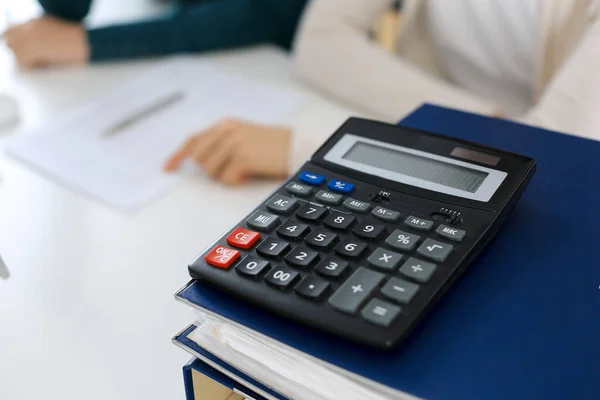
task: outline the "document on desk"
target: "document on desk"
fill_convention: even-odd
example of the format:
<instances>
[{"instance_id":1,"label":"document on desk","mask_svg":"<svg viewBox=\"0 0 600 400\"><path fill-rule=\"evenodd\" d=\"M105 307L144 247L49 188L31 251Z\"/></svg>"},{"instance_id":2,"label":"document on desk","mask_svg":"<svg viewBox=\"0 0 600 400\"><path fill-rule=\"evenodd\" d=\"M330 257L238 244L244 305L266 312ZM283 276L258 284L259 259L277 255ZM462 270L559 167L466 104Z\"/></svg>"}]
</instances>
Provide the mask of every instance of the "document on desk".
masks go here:
<instances>
[{"instance_id":1,"label":"document on desk","mask_svg":"<svg viewBox=\"0 0 600 400\"><path fill-rule=\"evenodd\" d=\"M170 154L178 148L187 137L225 117L237 117L251 121L265 123L279 122L303 103L303 96L220 69L209 61L182 58L167 61L141 77L103 96L60 117L37 130L13 139L6 148L9 154L73 189L89 195L102 202L127 212L135 211L175 186L182 179L180 174L167 174L162 171L162 166Z\"/></svg>"}]
</instances>

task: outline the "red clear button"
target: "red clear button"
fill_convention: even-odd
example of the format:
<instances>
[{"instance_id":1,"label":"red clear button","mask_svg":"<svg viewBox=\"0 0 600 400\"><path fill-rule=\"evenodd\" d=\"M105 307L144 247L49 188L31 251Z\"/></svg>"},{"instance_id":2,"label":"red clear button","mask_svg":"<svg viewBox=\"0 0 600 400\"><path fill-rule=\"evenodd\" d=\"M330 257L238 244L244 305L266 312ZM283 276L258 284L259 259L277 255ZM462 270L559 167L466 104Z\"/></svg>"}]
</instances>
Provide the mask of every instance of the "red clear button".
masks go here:
<instances>
[{"instance_id":1,"label":"red clear button","mask_svg":"<svg viewBox=\"0 0 600 400\"><path fill-rule=\"evenodd\" d=\"M240 257L240 252L236 250L232 249L226 247L221 245L217 245L216 247L212 249L209 253L205 255L205 261L209 264L216 267L225 269L227 268Z\"/></svg>"},{"instance_id":2,"label":"red clear button","mask_svg":"<svg viewBox=\"0 0 600 400\"><path fill-rule=\"evenodd\" d=\"M238 227L232 232L228 235L226 239L227 243L235 247L243 249L248 249L254 245L260 238L260 233L252 231L244 228Z\"/></svg>"}]
</instances>

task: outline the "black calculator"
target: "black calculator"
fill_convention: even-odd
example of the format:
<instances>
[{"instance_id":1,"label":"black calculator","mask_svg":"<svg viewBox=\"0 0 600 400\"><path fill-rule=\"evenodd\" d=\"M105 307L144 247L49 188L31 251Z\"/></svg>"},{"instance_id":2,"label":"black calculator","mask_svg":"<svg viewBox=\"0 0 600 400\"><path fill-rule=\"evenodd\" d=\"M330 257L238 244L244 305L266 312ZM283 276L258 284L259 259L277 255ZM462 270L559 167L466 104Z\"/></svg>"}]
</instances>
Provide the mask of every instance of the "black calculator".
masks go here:
<instances>
[{"instance_id":1,"label":"black calculator","mask_svg":"<svg viewBox=\"0 0 600 400\"><path fill-rule=\"evenodd\" d=\"M401 343L496 234L533 175L536 167L535 161L528 157L442 135L364 119L350 118L332 135L300 170L192 262L188 269L193 278L206 281L247 302L324 331L373 347L389 349Z\"/></svg>"}]
</instances>

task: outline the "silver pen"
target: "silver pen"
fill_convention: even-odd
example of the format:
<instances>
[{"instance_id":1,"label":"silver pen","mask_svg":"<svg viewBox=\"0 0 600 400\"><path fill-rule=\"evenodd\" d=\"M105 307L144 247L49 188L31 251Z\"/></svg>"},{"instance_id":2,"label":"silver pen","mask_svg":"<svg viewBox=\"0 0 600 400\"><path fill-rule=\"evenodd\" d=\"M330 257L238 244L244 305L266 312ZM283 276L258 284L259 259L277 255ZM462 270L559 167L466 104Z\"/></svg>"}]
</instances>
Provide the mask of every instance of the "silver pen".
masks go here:
<instances>
[{"instance_id":1,"label":"silver pen","mask_svg":"<svg viewBox=\"0 0 600 400\"><path fill-rule=\"evenodd\" d=\"M125 130L136 123L140 120L179 101L184 98L184 92L176 92L166 97L165 97L121 121L120 121L105 131L103 135L105 137L111 137Z\"/></svg>"},{"instance_id":2,"label":"silver pen","mask_svg":"<svg viewBox=\"0 0 600 400\"><path fill-rule=\"evenodd\" d=\"M8 269L1 256L0 257L0 278L4 279L8 279L10 276L9 270Z\"/></svg>"}]
</instances>

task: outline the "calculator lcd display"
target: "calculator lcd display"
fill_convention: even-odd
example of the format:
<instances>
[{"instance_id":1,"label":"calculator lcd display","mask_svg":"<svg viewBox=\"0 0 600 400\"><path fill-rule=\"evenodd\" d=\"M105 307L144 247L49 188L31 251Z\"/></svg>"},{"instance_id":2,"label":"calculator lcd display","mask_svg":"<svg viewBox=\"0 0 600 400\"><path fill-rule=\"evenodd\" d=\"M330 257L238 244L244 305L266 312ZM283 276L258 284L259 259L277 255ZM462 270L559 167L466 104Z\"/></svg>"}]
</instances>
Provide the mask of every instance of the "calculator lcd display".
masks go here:
<instances>
[{"instance_id":1,"label":"calculator lcd display","mask_svg":"<svg viewBox=\"0 0 600 400\"><path fill-rule=\"evenodd\" d=\"M463 166L448 163L438 160L385 147L378 146L374 144L358 141L342 156L343 159L405 175L430 182L473 193L477 191L488 176L487 172L468 168Z\"/></svg>"}]
</instances>

